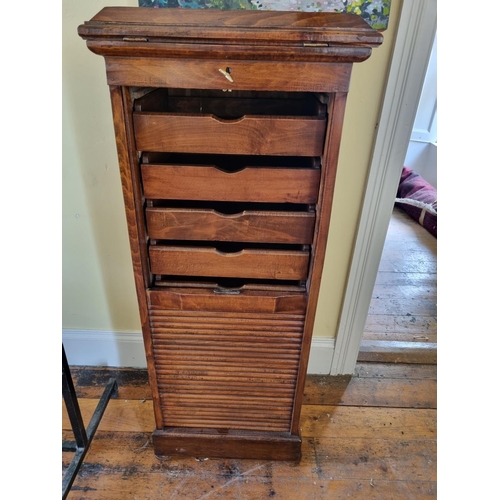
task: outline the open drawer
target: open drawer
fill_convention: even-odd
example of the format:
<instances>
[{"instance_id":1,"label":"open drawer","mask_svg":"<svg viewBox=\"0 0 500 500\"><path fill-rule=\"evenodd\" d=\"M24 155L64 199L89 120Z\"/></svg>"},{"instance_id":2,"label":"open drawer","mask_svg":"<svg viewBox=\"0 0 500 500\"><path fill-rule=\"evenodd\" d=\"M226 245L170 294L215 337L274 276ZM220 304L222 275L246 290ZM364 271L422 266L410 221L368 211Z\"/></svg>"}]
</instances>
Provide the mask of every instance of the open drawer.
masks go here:
<instances>
[{"instance_id":1,"label":"open drawer","mask_svg":"<svg viewBox=\"0 0 500 500\"><path fill-rule=\"evenodd\" d=\"M150 238L158 240L189 240L228 241L264 243L306 244L312 244L315 218L315 212L302 205L276 204L238 203L169 202L150 202L146 210L147 231Z\"/></svg>"},{"instance_id":2,"label":"open drawer","mask_svg":"<svg viewBox=\"0 0 500 500\"><path fill-rule=\"evenodd\" d=\"M157 154L147 153L142 156L141 170L145 199L200 200L311 204L317 202L320 180L319 158L219 155Z\"/></svg>"},{"instance_id":3,"label":"open drawer","mask_svg":"<svg viewBox=\"0 0 500 500\"><path fill-rule=\"evenodd\" d=\"M326 124L325 106L312 94L203 91L195 91L158 89L135 101L133 117L136 147L140 151L227 154L315 156L322 155Z\"/></svg>"},{"instance_id":4,"label":"open drawer","mask_svg":"<svg viewBox=\"0 0 500 500\"><path fill-rule=\"evenodd\" d=\"M268 248L270 249L250 247L237 251L222 251L215 247L203 246L198 242L196 246L178 245L153 245L149 247L150 266L152 274L159 275L196 276L283 280L307 280L310 253L306 250L299 250Z\"/></svg>"}]
</instances>

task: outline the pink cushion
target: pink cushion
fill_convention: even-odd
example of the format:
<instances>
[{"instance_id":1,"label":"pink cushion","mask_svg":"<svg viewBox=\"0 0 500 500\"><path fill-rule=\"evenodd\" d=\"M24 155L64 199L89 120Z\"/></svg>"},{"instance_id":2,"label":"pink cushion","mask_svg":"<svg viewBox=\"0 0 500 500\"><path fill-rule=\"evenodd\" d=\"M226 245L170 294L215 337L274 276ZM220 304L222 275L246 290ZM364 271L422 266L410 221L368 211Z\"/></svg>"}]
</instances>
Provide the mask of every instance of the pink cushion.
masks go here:
<instances>
[{"instance_id":1,"label":"pink cushion","mask_svg":"<svg viewBox=\"0 0 500 500\"><path fill-rule=\"evenodd\" d=\"M419 175L408 167L403 167L403 169L397 193L396 205L407 213L437 238L437 190L432 186Z\"/></svg>"}]
</instances>

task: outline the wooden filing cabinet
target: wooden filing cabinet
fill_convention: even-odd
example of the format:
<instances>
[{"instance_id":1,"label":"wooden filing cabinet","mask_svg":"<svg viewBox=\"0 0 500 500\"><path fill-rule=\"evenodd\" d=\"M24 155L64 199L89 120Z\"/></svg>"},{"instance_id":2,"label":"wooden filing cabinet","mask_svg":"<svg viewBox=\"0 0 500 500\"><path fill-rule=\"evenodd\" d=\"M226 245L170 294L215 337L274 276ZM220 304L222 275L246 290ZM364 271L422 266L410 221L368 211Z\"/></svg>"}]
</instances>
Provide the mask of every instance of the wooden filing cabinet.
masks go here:
<instances>
[{"instance_id":1,"label":"wooden filing cabinet","mask_svg":"<svg viewBox=\"0 0 500 500\"><path fill-rule=\"evenodd\" d=\"M292 460L300 459L300 412L330 217L344 111L353 62L365 61L383 37L358 17L349 14L128 8L105 8L77 30L92 52L104 56L109 87L137 293L156 421L153 439L155 454Z\"/></svg>"}]
</instances>

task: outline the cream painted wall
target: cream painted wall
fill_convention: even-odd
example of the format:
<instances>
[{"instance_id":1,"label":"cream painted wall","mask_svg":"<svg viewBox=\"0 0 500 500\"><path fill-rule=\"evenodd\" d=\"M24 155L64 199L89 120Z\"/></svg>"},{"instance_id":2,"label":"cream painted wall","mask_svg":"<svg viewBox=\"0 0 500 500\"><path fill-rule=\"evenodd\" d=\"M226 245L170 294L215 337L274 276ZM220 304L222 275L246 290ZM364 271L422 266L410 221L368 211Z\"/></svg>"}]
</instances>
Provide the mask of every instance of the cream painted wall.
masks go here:
<instances>
[{"instance_id":1,"label":"cream painted wall","mask_svg":"<svg viewBox=\"0 0 500 500\"><path fill-rule=\"evenodd\" d=\"M68 329L120 331L140 331L140 327L124 211L108 87L105 78L104 59L91 53L77 33L77 26L95 15L102 7L110 5L137 5L136 0L63 0L63 174L63 259L62 263L63 289L63 328Z\"/></svg>"},{"instance_id":2,"label":"cream painted wall","mask_svg":"<svg viewBox=\"0 0 500 500\"><path fill-rule=\"evenodd\" d=\"M82 2L63 0L63 269L63 328L80 330L139 331L140 327L125 220L109 99L103 58L91 53L76 32L77 26L94 15L104 6L112 5L137 6L137 0L89 0ZM402 0L392 0L390 27L384 34L384 45L374 50L370 60L354 66L346 113L328 248L313 336L320 338L334 338L336 333L370 160L374 137L391 56Z\"/></svg>"}]
</instances>

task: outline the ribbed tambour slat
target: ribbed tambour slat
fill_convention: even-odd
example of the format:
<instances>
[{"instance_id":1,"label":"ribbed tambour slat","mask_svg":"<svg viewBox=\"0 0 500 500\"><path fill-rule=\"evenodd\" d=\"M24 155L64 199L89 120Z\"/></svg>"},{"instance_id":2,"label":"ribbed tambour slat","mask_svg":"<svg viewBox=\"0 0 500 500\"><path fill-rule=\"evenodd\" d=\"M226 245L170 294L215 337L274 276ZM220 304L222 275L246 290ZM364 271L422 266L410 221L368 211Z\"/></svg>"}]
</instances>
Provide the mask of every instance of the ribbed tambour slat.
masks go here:
<instances>
[{"instance_id":1,"label":"ribbed tambour slat","mask_svg":"<svg viewBox=\"0 0 500 500\"><path fill-rule=\"evenodd\" d=\"M157 377L165 426L226 429L261 430L285 432L290 430L291 419L304 322L304 314L265 314L226 312L222 313L158 309L153 306L150 311L151 329Z\"/></svg>"}]
</instances>

